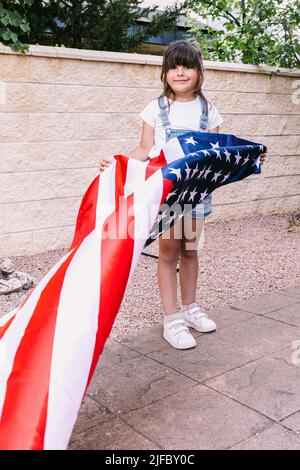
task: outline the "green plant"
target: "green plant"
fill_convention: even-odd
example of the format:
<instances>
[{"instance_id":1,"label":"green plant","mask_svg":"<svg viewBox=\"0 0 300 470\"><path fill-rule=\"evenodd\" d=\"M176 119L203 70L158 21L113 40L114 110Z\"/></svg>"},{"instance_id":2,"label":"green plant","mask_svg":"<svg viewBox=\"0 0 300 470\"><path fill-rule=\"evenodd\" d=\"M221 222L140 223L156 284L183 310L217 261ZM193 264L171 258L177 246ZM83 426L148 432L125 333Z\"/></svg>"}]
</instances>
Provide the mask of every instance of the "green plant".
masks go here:
<instances>
[{"instance_id":1,"label":"green plant","mask_svg":"<svg viewBox=\"0 0 300 470\"><path fill-rule=\"evenodd\" d=\"M204 35L197 24L193 20L189 31L201 48L205 59L246 63L251 64L265 64L271 66L285 67L291 69L300 67L300 31L299 27L300 21L300 4L299 0L205 0L190 0L190 9L205 19L218 20L220 27L216 30L208 26L208 35Z\"/></svg>"},{"instance_id":2,"label":"green plant","mask_svg":"<svg viewBox=\"0 0 300 470\"><path fill-rule=\"evenodd\" d=\"M28 9L32 4L34 0L11 0L9 1L5 0L0 2L0 41L4 44L10 46L15 51L19 51L23 53L28 49L28 45L20 39L20 37L24 38L28 37L30 30L29 24L26 15Z\"/></svg>"},{"instance_id":3,"label":"green plant","mask_svg":"<svg viewBox=\"0 0 300 470\"><path fill-rule=\"evenodd\" d=\"M159 6L145 8L141 6L143 0L50 0L44 1L34 0L29 12L29 19L31 28L30 37L30 42L48 45L62 45L77 48L127 52L134 51L136 47L142 43L151 36L156 36L165 31L172 28L176 23L178 16L186 11L188 0L172 7L167 8L162 12L157 11ZM148 21L139 21L145 17Z\"/></svg>"}]
</instances>

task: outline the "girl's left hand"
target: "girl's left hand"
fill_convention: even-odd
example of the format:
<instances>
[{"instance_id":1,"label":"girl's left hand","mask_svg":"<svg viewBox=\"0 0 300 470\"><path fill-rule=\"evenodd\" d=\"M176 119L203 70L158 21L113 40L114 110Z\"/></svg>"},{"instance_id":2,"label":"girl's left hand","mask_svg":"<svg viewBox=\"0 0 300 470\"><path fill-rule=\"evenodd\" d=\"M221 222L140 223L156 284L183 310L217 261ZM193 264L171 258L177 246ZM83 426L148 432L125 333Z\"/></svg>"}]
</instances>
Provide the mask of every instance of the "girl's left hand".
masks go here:
<instances>
[{"instance_id":1,"label":"girl's left hand","mask_svg":"<svg viewBox=\"0 0 300 470\"><path fill-rule=\"evenodd\" d=\"M266 157L266 153L269 151L267 149L265 153L261 153L260 156L260 165L263 165Z\"/></svg>"}]
</instances>

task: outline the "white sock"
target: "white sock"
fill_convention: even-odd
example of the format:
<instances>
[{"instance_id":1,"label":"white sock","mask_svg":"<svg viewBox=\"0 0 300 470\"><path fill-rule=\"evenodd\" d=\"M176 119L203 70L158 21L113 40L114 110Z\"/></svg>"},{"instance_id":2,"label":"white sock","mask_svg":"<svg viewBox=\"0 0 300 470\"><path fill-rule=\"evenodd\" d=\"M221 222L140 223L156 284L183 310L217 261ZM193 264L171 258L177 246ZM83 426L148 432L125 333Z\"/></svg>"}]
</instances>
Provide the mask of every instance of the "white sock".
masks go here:
<instances>
[{"instance_id":1,"label":"white sock","mask_svg":"<svg viewBox=\"0 0 300 470\"><path fill-rule=\"evenodd\" d=\"M188 309L196 305L196 302L193 302L195 303L184 305L186 304L182 304L183 309Z\"/></svg>"},{"instance_id":2,"label":"white sock","mask_svg":"<svg viewBox=\"0 0 300 470\"><path fill-rule=\"evenodd\" d=\"M166 323L175 319L179 319L181 318L178 312L175 313L170 315L166 315L164 318L164 323Z\"/></svg>"}]
</instances>

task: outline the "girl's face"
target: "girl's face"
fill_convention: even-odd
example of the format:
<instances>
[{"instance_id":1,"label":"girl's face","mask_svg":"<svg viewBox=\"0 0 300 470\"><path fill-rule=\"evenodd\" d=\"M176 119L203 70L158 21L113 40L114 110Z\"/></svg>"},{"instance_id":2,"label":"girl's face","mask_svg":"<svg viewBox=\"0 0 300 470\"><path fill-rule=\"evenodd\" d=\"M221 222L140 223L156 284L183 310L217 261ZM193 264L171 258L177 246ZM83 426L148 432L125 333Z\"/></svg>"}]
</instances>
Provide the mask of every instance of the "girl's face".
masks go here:
<instances>
[{"instance_id":1,"label":"girl's face","mask_svg":"<svg viewBox=\"0 0 300 470\"><path fill-rule=\"evenodd\" d=\"M166 77L168 83L174 93L179 96L185 95L189 95L193 94L193 93L196 88L198 77L198 72L196 68L188 68L182 65L177 65L176 67L171 69L167 72Z\"/></svg>"}]
</instances>

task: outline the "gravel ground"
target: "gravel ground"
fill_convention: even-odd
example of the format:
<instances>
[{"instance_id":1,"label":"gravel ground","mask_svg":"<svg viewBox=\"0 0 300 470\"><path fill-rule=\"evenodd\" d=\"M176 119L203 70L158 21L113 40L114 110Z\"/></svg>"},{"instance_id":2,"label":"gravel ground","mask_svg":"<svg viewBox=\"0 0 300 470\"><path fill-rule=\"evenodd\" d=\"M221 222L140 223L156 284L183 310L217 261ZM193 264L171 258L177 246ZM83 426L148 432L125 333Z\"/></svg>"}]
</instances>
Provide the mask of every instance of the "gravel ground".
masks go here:
<instances>
[{"instance_id":1,"label":"gravel ground","mask_svg":"<svg viewBox=\"0 0 300 470\"><path fill-rule=\"evenodd\" d=\"M300 284L300 232L288 232L288 214L284 215L259 216L216 223L206 223L205 228L205 243L199 254L199 274L197 296L198 302L207 310L254 297L260 294ZM116 337L161 323L163 317L156 277L157 260L147 256L141 255L137 268L130 282L110 337ZM56 250L32 256L10 257L14 263L16 270L24 271L33 276L37 283L64 254L67 250ZM0 316L17 307L29 294L31 290L0 296ZM158 244L156 240L146 251L153 254L158 254Z\"/></svg>"}]
</instances>

